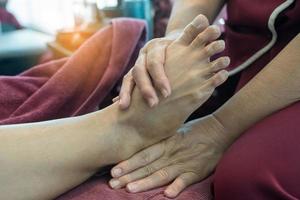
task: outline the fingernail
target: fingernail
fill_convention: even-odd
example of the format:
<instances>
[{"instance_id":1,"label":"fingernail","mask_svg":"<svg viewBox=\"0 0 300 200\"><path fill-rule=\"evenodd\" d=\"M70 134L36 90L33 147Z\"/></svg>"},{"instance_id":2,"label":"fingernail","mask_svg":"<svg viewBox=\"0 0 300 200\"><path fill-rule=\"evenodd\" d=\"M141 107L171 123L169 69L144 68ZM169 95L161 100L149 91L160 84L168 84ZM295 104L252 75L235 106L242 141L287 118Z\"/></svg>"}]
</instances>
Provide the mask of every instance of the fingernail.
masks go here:
<instances>
[{"instance_id":1,"label":"fingernail","mask_svg":"<svg viewBox=\"0 0 300 200\"><path fill-rule=\"evenodd\" d=\"M153 98L151 98L148 103L149 103L149 105L151 108L155 106L156 104L157 106L157 101Z\"/></svg>"},{"instance_id":2,"label":"fingernail","mask_svg":"<svg viewBox=\"0 0 300 200\"><path fill-rule=\"evenodd\" d=\"M111 180L110 182L110 186L114 189L116 189L116 186L117 188L120 184L121 183L117 180Z\"/></svg>"},{"instance_id":3,"label":"fingernail","mask_svg":"<svg viewBox=\"0 0 300 200\"><path fill-rule=\"evenodd\" d=\"M127 188L129 191L129 192L133 192L133 193L138 191L138 188L136 184L129 184L128 183Z\"/></svg>"},{"instance_id":4,"label":"fingernail","mask_svg":"<svg viewBox=\"0 0 300 200\"><path fill-rule=\"evenodd\" d=\"M166 197L171 198L175 198L176 196L176 195L173 191L169 190L165 190L165 192L164 193Z\"/></svg>"},{"instance_id":5,"label":"fingernail","mask_svg":"<svg viewBox=\"0 0 300 200\"><path fill-rule=\"evenodd\" d=\"M162 89L161 92L165 99L166 98L169 96L169 92L165 89Z\"/></svg>"},{"instance_id":6,"label":"fingernail","mask_svg":"<svg viewBox=\"0 0 300 200\"><path fill-rule=\"evenodd\" d=\"M116 168L115 170L114 168L112 172L114 177L118 177L122 175L122 169L120 168Z\"/></svg>"}]
</instances>

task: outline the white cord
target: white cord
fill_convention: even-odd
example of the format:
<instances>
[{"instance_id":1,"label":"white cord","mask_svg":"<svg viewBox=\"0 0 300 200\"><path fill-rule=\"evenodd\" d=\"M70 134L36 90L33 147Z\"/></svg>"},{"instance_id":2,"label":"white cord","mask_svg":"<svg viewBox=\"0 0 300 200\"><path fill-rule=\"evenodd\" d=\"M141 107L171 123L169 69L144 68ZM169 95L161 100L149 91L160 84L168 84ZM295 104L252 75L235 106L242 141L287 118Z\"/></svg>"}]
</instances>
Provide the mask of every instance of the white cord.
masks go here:
<instances>
[{"instance_id":1,"label":"white cord","mask_svg":"<svg viewBox=\"0 0 300 200\"><path fill-rule=\"evenodd\" d=\"M295 0L287 0L275 9L272 13L269 19L268 23L268 27L272 34L272 40L263 48L250 57L250 58L240 65L234 69L229 72L229 75L232 76L242 71L248 67L252 64L258 59L272 48L275 44L277 40L278 36L277 31L276 33L275 25L276 19L279 15L282 12L294 3Z\"/></svg>"}]
</instances>

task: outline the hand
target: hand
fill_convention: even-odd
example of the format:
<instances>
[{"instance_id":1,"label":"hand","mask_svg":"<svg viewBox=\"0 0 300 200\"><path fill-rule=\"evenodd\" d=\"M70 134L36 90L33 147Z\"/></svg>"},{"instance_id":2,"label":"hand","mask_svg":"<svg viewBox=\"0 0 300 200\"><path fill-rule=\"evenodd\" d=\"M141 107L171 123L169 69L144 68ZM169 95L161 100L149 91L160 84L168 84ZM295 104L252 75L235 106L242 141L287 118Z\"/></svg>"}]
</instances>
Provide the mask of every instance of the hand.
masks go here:
<instances>
[{"instance_id":1,"label":"hand","mask_svg":"<svg viewBox=\"0 0 300 200\"><path fill-rule=\"evenodd\" d=\"M154 39L147 43L141 51L136 63L132 70L124 77L119 97L117 97L113 100L114 102L119 101L119 105L122 110L126 109L130 106L132 93L136 84L143 97L147 102L150 107L158 104L159 100L156 90L160 91L163 97L168 97L171 93L171 88L170 83L166 74L164 66L166 58L166 50L171 43L177 39L178 39L182 32L196 34L196 35L189 35L189 38L194 38L200 32L192 31L193 27L189 26L184 30L177 30L173 31L163 38ZM194 28L203 29L209 25L209 23L206 17L200 14L197 19L193 21Z\"/></svg>"},{"instance_id":2,"label":"hand","mask_svg":"<svg viewBox=\"0 0 300 200\"><path fill-rule=\"evenodd\" d=\"M181 192L190 185L200 181L207 177L213 171L224 152L228 148L231 143L230 139L226 138L225 129L212 115L187 124L173 136L138 153L128 160L124 161L112 169L112 176L115 178L110 181L110 185L114 188L121 188L127 185L127 190L132 193L141 192L165 185L173 181L165 191L165 195L170 198L174 198Z\"/></svg>"}]
</instances>

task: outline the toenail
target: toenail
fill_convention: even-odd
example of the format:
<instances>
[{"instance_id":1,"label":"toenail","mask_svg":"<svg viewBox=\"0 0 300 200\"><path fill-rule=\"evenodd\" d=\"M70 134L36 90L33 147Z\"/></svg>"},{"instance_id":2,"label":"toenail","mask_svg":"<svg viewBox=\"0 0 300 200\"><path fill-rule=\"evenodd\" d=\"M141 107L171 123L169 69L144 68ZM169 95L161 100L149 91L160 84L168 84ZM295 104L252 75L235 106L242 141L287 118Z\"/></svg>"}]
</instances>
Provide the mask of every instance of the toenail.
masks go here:
<instances>
[{"instance_id":1,"label":"toenail","mask_svg":"<svg viewBox=\"0 0 300 200\"><path fill-rule=\"evenodd\" d=\"M215 47L215 50L224 49L225 47L225 42L222 40L218 42Z\"/></svg>"},{"instance_id":2,"label":"toenail","mask_svg":"<svg viewBox=\"0 0 300 200\"><path fill-rule=\"evenodd\" d=\"M222 60L222 64L225 66L228 66L230 63L230 59L227 57L226 57Z\"/></svg>"},{"instance_id":3,"label":"toenail","mask_svg":"<svg viewBox=\"0 0 300 200\"><path fill-rule=\"evenodd\" d=\"M224 70L220 72L220 77L221 75L222 80L227 79L227 78L229 75L229 73L225 70Z\"/></svg>"},{"instance_id":4,"label":"toenail","mask_svg":"<svg viewBox=\"0 0 300 200\"><path fill-rule=\"evenodd\" d=\"M215 25L212 25L211 27L214 32L214 34L219 34L220 33L220 29L219 26Z\"/></svg>"},{"instance_id":5,"label":"toenail","mask_svg":"<svg viewBox=\"0 0 300 200\"><path fill-rule=\"evenodd\" d=\"M130 192L137 192L138 189L137 184L129 184L128 183L127 188Z\"/></svg>"},{"instance_id":6,"label":"toenail","mask_svg":"<svg viewBox=\"0 0 300 200\"><path fill-rule=\"evenodd\" d=\"M120 185L120 181L116 180L111 180L110 182L110 186L114 189Z\"/></svg>"},{"instance_id":7,"label":"toenail","mask_svg":"<svg viewBox=\"0 0 300 200\"><path fill-rule=\"evenodd\" d=\"M197 17L197 18L193 20L191 24L196 28L198 29L202 28L203 24L202 25L202 21L200 17Z\"/></svg>"},{"instance_id":8,"label":"toenail","mask_svg":"<svg viewBox=\"0 0 300 200\"><path fill-rule=\"evenodd\" d=\"M115 177L118 177L122 175L122 169L120 168L116 168L115 170L114 168L112 172Z\"/></svg>"}]
</instances>

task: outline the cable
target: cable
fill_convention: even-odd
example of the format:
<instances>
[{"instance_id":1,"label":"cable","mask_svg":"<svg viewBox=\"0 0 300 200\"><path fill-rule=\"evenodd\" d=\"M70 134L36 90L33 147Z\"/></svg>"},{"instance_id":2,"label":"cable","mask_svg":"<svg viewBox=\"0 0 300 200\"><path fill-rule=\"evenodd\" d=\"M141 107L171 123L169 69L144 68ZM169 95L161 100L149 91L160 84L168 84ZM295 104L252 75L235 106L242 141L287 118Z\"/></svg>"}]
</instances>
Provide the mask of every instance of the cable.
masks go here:
<instances>
[{"instance_id":1,"label":"cable","mask_svg":"<svg viewBox=\"0 0 300 200\"><path fill-rule=\"evenodd\" d=\"M278 36L278 35L275 28L275 24L276 20L280 13L281 13L286 9L293 4L295 0L287 0L276 8L272 13L269 19L268 23L268 27L272 34L272 40L263 48L250 57L250 58L240 65L234 69L229 72L229 75L232 76L244 70L252 64L267 52L274 46L277 40Z\"/></svg>"}]
</instances>

